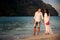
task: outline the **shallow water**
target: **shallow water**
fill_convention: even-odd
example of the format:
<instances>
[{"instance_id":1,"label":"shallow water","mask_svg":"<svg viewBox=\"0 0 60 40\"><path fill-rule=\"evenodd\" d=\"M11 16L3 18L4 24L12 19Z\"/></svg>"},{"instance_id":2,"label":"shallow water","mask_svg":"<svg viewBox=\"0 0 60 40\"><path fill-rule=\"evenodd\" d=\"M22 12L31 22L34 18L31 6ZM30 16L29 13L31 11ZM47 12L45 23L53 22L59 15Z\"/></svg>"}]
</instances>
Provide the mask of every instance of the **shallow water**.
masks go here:
<instances>
[{"instance_id":1,"label":"shallow water","mask_svg":"<svg viewBox=\"0 0 60 40\"><path fill-rule=\"evenodd\" d=\"M23 37L30 36L33 34L33 17L0 17L0 39L2 40L6 40L4 39L8 40L8 38L11 40L15 39L13 40L17 39L16 40ZM51 27L54 33L60 33L59 30L60 32L60 17L54 16L53 15L50 19L50 23L51 23L50 27ZM44 33L45 27L43 23L41 21L41 33L40 34Z\"/></svg>"}]
</instances>

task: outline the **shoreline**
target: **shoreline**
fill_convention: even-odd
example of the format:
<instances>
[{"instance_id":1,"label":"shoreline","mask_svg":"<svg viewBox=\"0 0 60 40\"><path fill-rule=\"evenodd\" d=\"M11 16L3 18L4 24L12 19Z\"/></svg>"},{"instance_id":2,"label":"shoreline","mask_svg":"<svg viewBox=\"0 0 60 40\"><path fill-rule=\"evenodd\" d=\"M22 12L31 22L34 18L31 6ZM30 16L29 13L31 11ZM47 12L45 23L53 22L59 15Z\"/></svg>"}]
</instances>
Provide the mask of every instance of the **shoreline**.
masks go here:
<instances>
[{"instance_id":1,"label":"shoreline","mask_svg":"<svg viewBox=\"0 0 60 40\"><path fill-rule=\"evenodd\" d=\"M43 34L44 35L34 35L36 36L33 35L29 37L25 37L18 40L60 40L60 34L51 34L47 35Z\"/></svg>"}]
</instances>

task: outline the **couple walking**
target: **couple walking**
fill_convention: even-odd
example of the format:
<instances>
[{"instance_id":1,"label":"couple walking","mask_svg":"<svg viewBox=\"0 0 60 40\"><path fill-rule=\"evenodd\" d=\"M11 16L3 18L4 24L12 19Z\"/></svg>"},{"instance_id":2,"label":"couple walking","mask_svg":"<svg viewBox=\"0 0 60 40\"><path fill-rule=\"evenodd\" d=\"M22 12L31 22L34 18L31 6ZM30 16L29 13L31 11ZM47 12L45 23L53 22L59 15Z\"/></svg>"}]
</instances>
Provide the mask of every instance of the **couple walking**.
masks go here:
<instances>
[{"instance_id":1,"label":"couple walking","mask_svg":"<svg viewBox=\"0 0 60 40\"><path fill-rule=\"evenodd\" d=\"M40 31L40 20L41 22L40 18L42 18L42 21L45 26L45 34L49 34L53 32L52 31L50 27L50 23L49 18L50 20L50 14L48 10L49 9L44 9L44 16L42 15L41 8L37 8L39 9L35 12L34 18L34 22L33 20L34 24L34 35L36 35L36 26L38 26L38 30L37 34L39 35Z\"/></svg>"}]
</instances>

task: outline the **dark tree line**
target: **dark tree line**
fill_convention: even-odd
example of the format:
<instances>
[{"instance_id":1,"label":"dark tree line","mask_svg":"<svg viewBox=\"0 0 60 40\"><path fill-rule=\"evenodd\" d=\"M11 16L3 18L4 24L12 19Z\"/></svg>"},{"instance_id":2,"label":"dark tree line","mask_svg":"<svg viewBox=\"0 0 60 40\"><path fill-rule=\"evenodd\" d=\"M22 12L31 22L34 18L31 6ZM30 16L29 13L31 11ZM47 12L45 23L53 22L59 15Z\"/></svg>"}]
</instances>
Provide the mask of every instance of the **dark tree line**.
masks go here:
<instances>
[{"instance_id":1,"label":"dark tree line","mask_svg":"<svg viewBox=\"0 0 60 40\"><path fill-rule=\"evenodd\" d=\"M47 4L40 0L0 0L0 16L33 16L35 11L36 11L38 7L42 8L42 13L44 8L50 9L49 10L51 14L51 16L58 16L58 14L56 10L55 11L55 7L54 9L50 4Z\"/></svg>"}]
</instances>

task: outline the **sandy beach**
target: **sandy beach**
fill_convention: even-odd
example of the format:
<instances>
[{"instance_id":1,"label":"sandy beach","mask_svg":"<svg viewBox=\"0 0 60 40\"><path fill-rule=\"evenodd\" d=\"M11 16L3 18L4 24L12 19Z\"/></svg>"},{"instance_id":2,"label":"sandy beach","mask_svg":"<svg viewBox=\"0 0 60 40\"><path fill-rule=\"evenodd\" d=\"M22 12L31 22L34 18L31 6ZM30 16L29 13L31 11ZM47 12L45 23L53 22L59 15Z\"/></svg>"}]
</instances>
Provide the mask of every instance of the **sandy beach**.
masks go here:
<instances>
[{"instance_id":1,"label":"sandy beach","mask_svg":"<svg viewBox=\"0 0 60 40\"><path fill-rule=\"evenodd\" d=\"M52 34L48 35L42 34L44 35L37 35L33 36L32 34L32 36L19 39L20 40L60 40L60 34Z\"/></svg>"}]
</instances>

